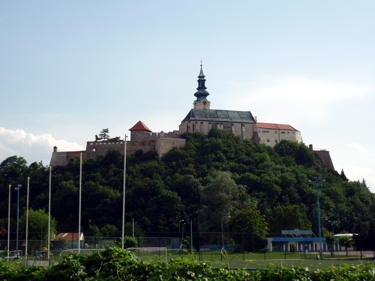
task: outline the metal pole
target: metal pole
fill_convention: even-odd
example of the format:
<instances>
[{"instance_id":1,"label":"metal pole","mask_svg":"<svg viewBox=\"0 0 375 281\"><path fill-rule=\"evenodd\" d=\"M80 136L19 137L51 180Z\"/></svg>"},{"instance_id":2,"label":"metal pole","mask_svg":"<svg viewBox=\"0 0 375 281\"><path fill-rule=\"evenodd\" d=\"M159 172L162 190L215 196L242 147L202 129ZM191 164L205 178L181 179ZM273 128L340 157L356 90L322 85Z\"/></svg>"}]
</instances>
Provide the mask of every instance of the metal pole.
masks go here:
<instances>
[{"instance_id":1,"label":"metal pole","mask_svg":"<svg viewBox=\"0 0 375 281\"><path fill-rule=\"evenodd\" d=\"M223 230L223 216L221 219L221 231L222 245L222 249L224 249L224 245Z\"/></svg>"},{"instance_id":2,"label":"metal pole","mask_svg":"<svg viewBox=\"0 0 375 281\"><path fill-rule=\"evenodd\" d=\"M190 245L190 252L193 253L193 239L192 224L192 220L190 220L190 240L191 238Z\"/></svg>"},{"instance_id":3,"label":"metal pole","mask_svg":"<svg viewBox=\"0 0 375 281\"><path fill-rule=\"evenodd\" d=\"M30 177L28 177L27 180L27 197L26 220L26 235L25 252L25 265L27 266L28 247L28 222L29 204L29 185Z\"/></svg>"},{"instance_id":4,"label":"metal pole","mask_svg":"<svg viewBox=\"0 0 375 281\"><path fill-rule=\"evenodd\" d=\"M81 228L81 201L82 183L82 151L80 154L80 169L79 186L79 208L78 225L78 253L80 253L80 246Z\"/></svg>"},{"instance_id":5,"label":"metal pole","mask_svg":"<svg viewBox=\"0 0 375 281\"><path fill-rule=\"evenodd\" d=\"M49 261L50 257L50 246L51 236L50 238L51 232L51 171L52 167L50 165L49 170L49 192L48 215L48 225L47 242L47 258Z\"/></svg>"},{"instance_id":6,"label":"metal pole","mask_svg":"<svg viewBox=\"0 0 375 281\"><path fill-rule=\"evenodd\" d=\"M134 218L132 218L132 237L134 238L135 237L134 234Z\"/></svg>"},{"instance_id":7,"label":"metal pole","mask_svg":"<svg viewBox=\"0 0 375 281\"><path fill-rule=\"evenodd\" d=\"M16 188L17 192L17 223L16 240L16 254L18 258L19 255L18 250L19 244L18 246L19 240L19 194L20 188L23 186L20 184L18 184Z\"/></svg>"},{"instance_id":8,"label":"metal pole","mask_svg":"<svg viewBox=\"0 0 375 281\"><path fill-rule=\"evenodd\" d=\"M125 227L125 206L126 182L126 158L127 146L126 148L127 142L127 136L125 133L124 146L124 163L123 182L123 201L122 220L122 249L124 249L124 245Z\"/></svg>"},{"instance_id":9,"label":"metal pole","mask_svg":"<svg viewBox=\"0 0 375 281\"><path fill-rule=\"evenodd\" d=\"M11 201L11 185L9 185L9 194L8 198L9 196L8 209L8 233L7 250L7 256L9 262L10 245L10 217Z\"/></svg>"},{"instance_id":10,"label":"metal pole","mask_svg":"<svg viewBox=\"0 0 375 281\"><path fill-rule=\"evenodd\" d=\"M318 214L318 223L319 241L320 247L319 252L319 256L321 260L322 258L322 250L321 233L321 225L320 208L320 193L321 183L318 178L316 180L317 196Z\"/></svg>"}]
</instances>

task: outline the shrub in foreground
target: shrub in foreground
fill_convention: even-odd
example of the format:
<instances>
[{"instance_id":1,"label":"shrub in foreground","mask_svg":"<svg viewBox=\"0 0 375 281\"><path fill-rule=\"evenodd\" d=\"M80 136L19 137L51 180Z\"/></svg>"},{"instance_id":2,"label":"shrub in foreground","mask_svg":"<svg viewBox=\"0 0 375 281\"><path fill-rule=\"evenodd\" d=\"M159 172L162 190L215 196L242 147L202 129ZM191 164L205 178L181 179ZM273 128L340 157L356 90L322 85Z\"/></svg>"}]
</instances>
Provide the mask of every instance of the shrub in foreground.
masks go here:
<instances>
[{"instance_id":1,"label":"shrub in foreground","mask_svg":"<svg viewBox=\"0 0 375 281\"><path fill-rule=\"evenodd\" d=\"M278 266L267 269L261 269L251 272L241 269L237 270L233 270L226 268L213 266L205 262L200 262L192 258L179 258L173 259L167 263L158 261L150 262L144 262L139 260L133 253L114 247L88 256L75 254L66 257L57 264L50 267L41 267L35 266L25 267L20 263L0 263L0 280L14 281L19 280L45 281L54 280L58 281L67 280L105 280L207 280L246 280L250 281L297 280L311 281L330 280L375 280L375 273L374 268L365 265L357 266L342 265L337 267L331 267L321 270L315 270L311 271L306 267L294 267L290 268Z\"/></svg>"}]
</instances>

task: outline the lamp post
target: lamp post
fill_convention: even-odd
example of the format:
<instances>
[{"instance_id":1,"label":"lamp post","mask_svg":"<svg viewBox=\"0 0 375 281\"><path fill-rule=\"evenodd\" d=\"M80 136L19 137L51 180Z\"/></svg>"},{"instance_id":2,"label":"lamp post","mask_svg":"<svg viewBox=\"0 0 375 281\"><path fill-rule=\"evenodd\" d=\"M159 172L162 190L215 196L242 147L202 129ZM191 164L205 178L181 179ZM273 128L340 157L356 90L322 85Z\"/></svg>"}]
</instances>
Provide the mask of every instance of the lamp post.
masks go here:
<instances>
[{"instance_id":1,"label":"lamp post","mask_svg":"<svg viewBox=\"0 0 375 281\"><path fill-rule=\"evenodd\" d=\"M221 218L221 235L222 245L222 249L224 249L224 235L223 226L223 222L224 218L229 217L230 219L230 216L225 216Z\"/></svg>"},{"instance_id":2,"label":"lamp post","mask_svg":"<svg viewBox=\"0 0 375 281\"><path fill-rule=\"evenodd\" d=\"M322 245L321 228L321 224L320 205L320 193L322 186L322 181L324 181L323 179L316 177L312 180L309 180L310 183L311 181L316 189L317 197L317 204L318 222L318 227L319 245L319 258L322 259Z\"/></svg>"},{"instance_id":3,"label":"lamp post","mask_svg":"<svg viewBox=\"0 0 375 281\"><path fill-rule=\"evenodd\" d=\"M181 222L184 222L184 220L180 220L179 223L179 233L181 233Z\"/></svg>"},{"instance_id":4,"label":"lamp post","mask_svg":"<svg viewBox=\"0 0 375 281\"><path fill-rule=\"evenodd\" d=\"M19 192L22 186L21 184L17 184L17 187L14 189L17 190L17 222L16 239L16 252L17 258L19 254L18 251L19 235Z\"/></svg>"}]
</instances>

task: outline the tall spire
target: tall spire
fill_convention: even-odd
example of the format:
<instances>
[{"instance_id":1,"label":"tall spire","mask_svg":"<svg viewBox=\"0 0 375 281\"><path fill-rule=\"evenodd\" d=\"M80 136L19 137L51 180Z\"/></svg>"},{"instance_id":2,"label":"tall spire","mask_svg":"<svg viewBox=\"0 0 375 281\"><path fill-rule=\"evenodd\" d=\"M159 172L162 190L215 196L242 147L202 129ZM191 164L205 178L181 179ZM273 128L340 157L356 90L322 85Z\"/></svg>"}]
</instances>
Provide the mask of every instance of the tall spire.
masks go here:
<instances>
[{"instance_id":1,"label":"tall spire","mask_svg":"<svg viewBox=\"0 0 375 281\"><path fill-rule=\"evenodd\" d=\"M205 81L206 81L202 66L202 60L200 67L201 65L200 71L197 82L198 82L198 86L197 90L199 90L193 95L197 97L197 101L201 101L206 100L209 93L210 92L206 91L207 87L205 85Z\"/></svg>"}]
</instances>

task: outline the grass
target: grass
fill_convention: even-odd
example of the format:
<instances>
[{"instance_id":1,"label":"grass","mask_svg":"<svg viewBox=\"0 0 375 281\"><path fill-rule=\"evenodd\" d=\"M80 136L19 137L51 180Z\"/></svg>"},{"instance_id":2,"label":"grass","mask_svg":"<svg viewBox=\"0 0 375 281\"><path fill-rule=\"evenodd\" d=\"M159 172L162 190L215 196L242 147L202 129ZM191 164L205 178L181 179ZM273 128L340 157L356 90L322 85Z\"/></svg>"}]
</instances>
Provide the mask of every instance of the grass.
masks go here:
<instances>
[{"instance_id":1,"label":"grass","mask_svg":"<svg viewBox=\"0 0 375 281\"><path fill-rule=\"evenodd\" d=\"M228 253L224 252L223 254L219 251L197 252L192 255L185 251L168 251L168 259L179 257L188 257L197 259L201 261L209 261L214 265L233 268L244 268L248 269L261 268L265 268L271 264L274 265L281 265L289 267L294 266L306 266L310 268L325 268L331 266L336 266L342 264L356 265L367 264L373 264L375 268L375 263L372 257L360 259L359 255L346 256L346 253L336 254L332 257L330 253L323 254L323 259L319 260L317 257L317 253L302 253L278 252L256 253L252 253L248 252L244 253ZM146 259L149 260L153 258L149 257Z\"/></svg>"}]
</instances>

